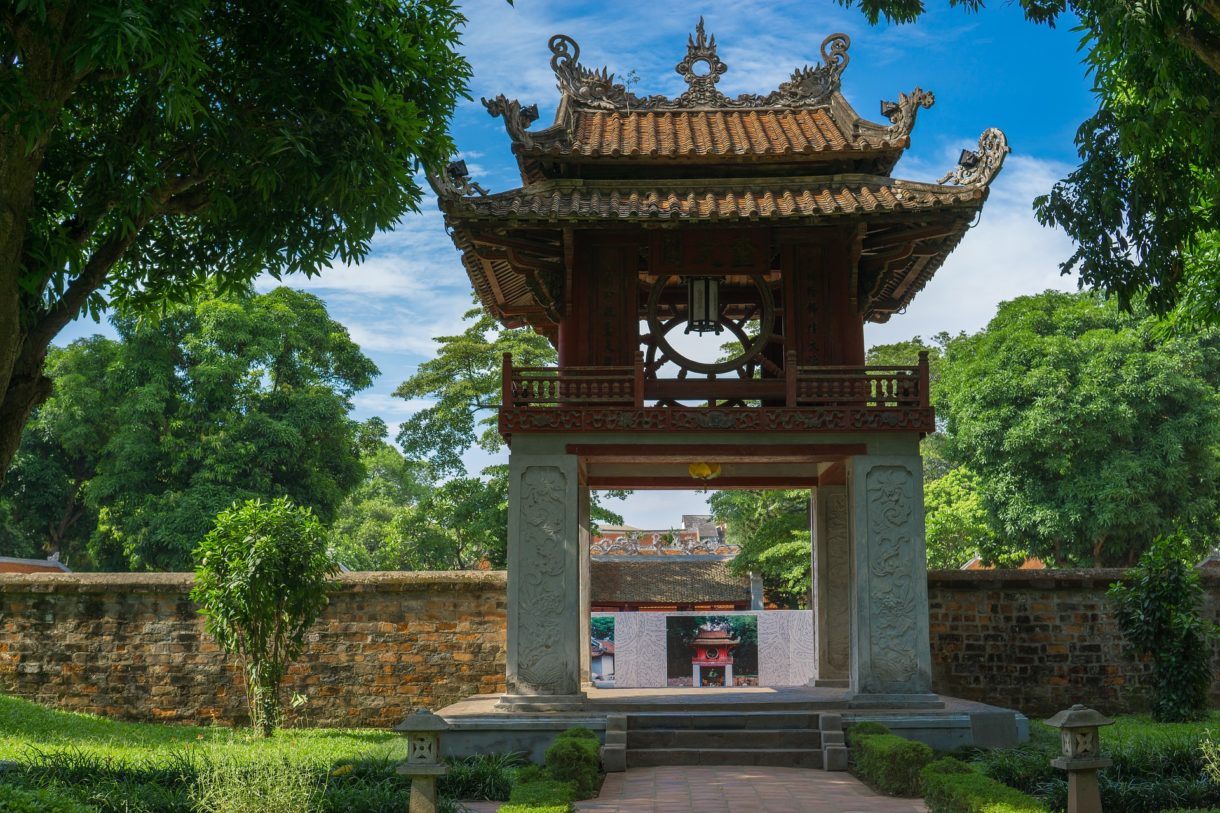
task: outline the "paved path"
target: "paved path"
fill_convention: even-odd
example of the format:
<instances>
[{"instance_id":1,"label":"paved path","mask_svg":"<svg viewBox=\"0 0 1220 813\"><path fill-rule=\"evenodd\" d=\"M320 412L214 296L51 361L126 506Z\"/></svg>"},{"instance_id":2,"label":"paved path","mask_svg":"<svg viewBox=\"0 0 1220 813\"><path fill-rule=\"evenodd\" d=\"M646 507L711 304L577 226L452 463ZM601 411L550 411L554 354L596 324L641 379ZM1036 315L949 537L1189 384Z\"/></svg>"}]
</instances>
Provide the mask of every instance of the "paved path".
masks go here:
<instances>
[{"instance_id":1,"label":"paved path","mask_svg":"<svg viewBox=\"0 0 1220 813\"><path fill-rule=\"evenodd\" d=\"M924 813L926 808L921 800L898 799L877 794L847 773L793 768L700 767L637 768L608 775L598 798L577 803L576 810L585 813ZM470 813L492 813L499 803L492 803L487 807L469 805Z\"/></svg>"}]
</instances>

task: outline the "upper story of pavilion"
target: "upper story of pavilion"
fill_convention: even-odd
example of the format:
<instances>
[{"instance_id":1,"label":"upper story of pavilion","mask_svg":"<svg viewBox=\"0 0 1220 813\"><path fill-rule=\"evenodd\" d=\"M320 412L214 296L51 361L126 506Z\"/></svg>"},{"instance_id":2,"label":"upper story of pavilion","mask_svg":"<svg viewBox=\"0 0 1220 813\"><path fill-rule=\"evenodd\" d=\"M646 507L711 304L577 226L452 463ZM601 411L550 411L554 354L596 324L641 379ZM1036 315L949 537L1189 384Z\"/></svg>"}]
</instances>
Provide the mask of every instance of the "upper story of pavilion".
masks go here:
<instances>
[{"instance_id":1,"label":"upper story of pavilion","mask_svg":"<svg viewBox=\"0 0 1220 813\"><path fill-rule=\"evenodd\" d=\"M472 180L461 161L429 176L481 304L506 326L530 326L557 346L558 368L515 368L506 359L501 428L505 433L612 425L703 428L888 429L931 431L925 367L866 368L863 323L885 321L912 301L975 221L1009 149L1001 131L992 128L936 184L892 178L921 110L932 106L933 95L919 88L880 105L886 124L864 120L840 91L850 43L842 33L823 40L820 63L797 69L776 91L728 97L716 87L726 68L701 20L676 68L688 87L679 97L635 95L608 70L584 67L577 42L562 34L550 38L551 64L561 93L554 124L534 131L538 107L502 97L483 101L491 115L502 118L521 172L522 186L492 195Z\"/></svg>"}]
</instances>

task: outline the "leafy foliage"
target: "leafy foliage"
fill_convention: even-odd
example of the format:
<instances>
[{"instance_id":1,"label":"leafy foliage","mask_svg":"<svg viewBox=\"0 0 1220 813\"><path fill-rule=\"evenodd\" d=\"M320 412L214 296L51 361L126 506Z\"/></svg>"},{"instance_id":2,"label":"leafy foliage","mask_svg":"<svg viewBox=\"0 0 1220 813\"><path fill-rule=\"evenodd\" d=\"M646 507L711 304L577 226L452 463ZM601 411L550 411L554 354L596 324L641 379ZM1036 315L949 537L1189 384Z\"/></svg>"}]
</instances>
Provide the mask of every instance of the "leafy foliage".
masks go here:
<instances>
[{"instance_id":1,"label":"leafy foliage","mask_svg":"<svg viewBox=\"0 0 1220 813\"><path fill-rule=\"evenodd\" d=\"M997 536L1023 548L994 548L995 555L1028 553L1055 563L1099 566L1132 564L1153 537L1181 527L1203 546L1214 531L1220 511L1220 469L1216 451L1220 446L1220 344L1216 330L1174 335L1153 317L1126 314L1094 295L1048 292L1003 303L996 316L981 333L949 343L937 400L945 417L949 457L977 474L978 490Z\"/></svg>"},{"instance_id":2,"label":"leafy foliage","mask_svg":"<svg viewBox=\"0 0 1220 813\"><path fill-rule=\"evenodd\" d=\"M84 310L96 315L110 302L148 305L153 310L191 298L211 282L232 291L262 274L315 273L337 258L345 262L365 256L375 231L387 229L421 200L417 169L441 164L453 151L446 123L471 71L456 51L462 18L450 0L356 0L337 4L295 0L233 4L188 0L173 3L35 0L9 5L0 20L0 431L0 470L7 470L29 411L50 393L41 373L47 347L58 331Z\"/></svg>"},{"instance_id":3,"label":"leafy foliage","mask_svg":"<svg viewBox=\"0 0 1220 813\"><path fill-rule=\"evenodd\" d=\"M998 550L997 541L979 492L979 477L966 467L958 466L941 477L925 484L924 493L927 560L929 568L957 569L980 553L989 564L998 561L1004 565L1018 565L1025 557L1019 554L1014 557Z\"/></svg>"},{"instance_id":4,"label":"leafy foliage","mask_svg":"<svg viewBox=\"0 0 1220 813\"><path fill-rule=\"evenodd\" d=\"M361 480L361 429L349 416L352 394L368 386L377 371L315 296L283 287L258 296L249 292L204 298L190 306L176 306L155 322L128 315L114 319L120 339L87 338L51 355L57 393L35 413L12 477L0 493L0 514L9 520L1 532L19 548L74 553L73 567L81 570L84 545L93 566L109 569L189 569L191 551L211 526L216 514L236 499L287 497L312 507L323 521L330 521L344 498Z\"/></svg>"},{"instance_id":5,"label":"leafy foliage","mask_svg":"<svg viewBox=\"0 0 1220 813\"><path fill-rule=\"evenodd\" d=\"M408 457L426 461L441 475L462 475L466 472L460 456L475 444L487 451L497 451L504 445L496 426L496 413L501 401L502 354L511 352L515 366L548 366L557 363L557 353L546 339L528 328L508 329L497 324L488 314L476 308L463 315L469 322L461 334L437 337L438 351L436 357L420 365L415 374L397 388L395 395L404 399L426 398L436 402L413 414L401 427L398 440Z\"/></svg>"},{"instance_id":6,"label":"leafy foliage","mask_svg":"<svg viewBox=\"0 0 1220 813\"><path fill-rule=\"evenodd\" d=\"M1220 93L1220 4L1213 0L1162 0L1152 3L1128 3L1121 0L1021 0L1028 20L1051 24L1068 11L1079 16L1085 62L1093 78L1098 111L1082 123L1075 138L1081 162L1078 168L1034 204L1042 223L1059 225L1075 240L1076 251L1063 266L1064 272L1077 269L1085 283L1117 295L1125 306L1145 298L1154 311L1165 312L1181 301L1180 315L1188 321L1220 321L1220 264L1215 262L1220 233ZM873 24L883 17L896 22L912 22L925 12L924 0L839 0L844 6L858 6ZM977 11L983 0L950 0L950 4Z\"/></svg>"},{"instance_id":7,"label":"leafy foliage","mask_svg":"<svg viewBox=\"0 0 1220 813\"><path fill-rule=\"evenodd\" d=\"M325 532L311 512L282 498L266 503L256 499L219 514L215 526L196 550L197 572L192 598L201 606L207 629L225 652L238 657L245 674L252 723L269 737L281 720L279 686L288 668L304 649L305 634L327 605L327 582L339 569L328 550Z\"/></svg>"},{"instance_id":8,"label":"leafy foliage","mask_svg":"<svg viewBox=\"0 0 1220 813\"><path fill-rule=\"evenodd\" d=\"M726 536L742 548L731 564L735 573L744 574L753 571L761 574L772 598L784 600L793 606L804 606L808 601L811 582L811 560L808 510L810 494L807 490L713 491L708 501L715 520L726 523Z\"/></svg>"},{"instance_id":9,"label":"leafy foliage","mask_svg":"<svg viewBox=\"0 0 1220 813\"><path fill-rule=\"evenodd\" d=\"M932 749L925 744L888 733L872 733L854 726L851 735L852 748L850 752L857 772L871 786L887 794L901 796L920 796L921 786L921 771L933 758Z\"/></svg>"},{"instance_id":10,"label":"leafy foliage","mask_svg":"<svg viewBox=\"0 0 1220 813\"><path fill-rule=\"evenodd\" d=\"M1210 624L1199 617L1202 590L1199 574L1183 560L1183 554L1190 552L1191 546L1179 537L1163 537L1147 550L1122 581L1111 586L1109 595L1115 604L1117 620L1134 655L1151 658L1156 688L1153 709L1154 720L1171 722L1200 719L1208 712L1208 693L1212 680L1212 660L1215 632Z\"/></svg>"},{"instance_id":11,"label":"leafy foliage","mask_svg":"<svg viewBox=\"0 0 1220 813\"><path fill-rule=\"evenodd\" d=\"M1047 809L1035 799L1015 789L1006 786L976 771L965 763L946 756L928 764L922 769L921 780L925 795L925 803L932 813L1043 813Z\"/></svg>"}]
</instances>

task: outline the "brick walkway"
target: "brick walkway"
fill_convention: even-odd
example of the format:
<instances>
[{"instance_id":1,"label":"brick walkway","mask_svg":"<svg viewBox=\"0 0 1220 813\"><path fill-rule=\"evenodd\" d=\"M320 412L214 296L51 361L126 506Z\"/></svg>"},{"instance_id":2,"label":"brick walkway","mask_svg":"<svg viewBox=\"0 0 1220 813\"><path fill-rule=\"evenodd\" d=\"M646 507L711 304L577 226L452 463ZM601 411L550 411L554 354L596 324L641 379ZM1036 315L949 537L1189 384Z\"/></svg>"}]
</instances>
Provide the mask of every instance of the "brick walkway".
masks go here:
<instances>
[{"instance_id":1,"label":"brick walkway","mask_svg":"<svg viewBox=\"0 0 1220 813\"><path fill-rule=\"evenodd\" d=\"M581 813L763 813L923 813L927 810L921 800L891 798L876 794L847 773L792 768L702 767L674 767L640 768L608 775L598 798L577 803L576 808ZM500 803L491 803L486 807L469 804L470 813L492 813Z\"/></svg>"}]
</instances>

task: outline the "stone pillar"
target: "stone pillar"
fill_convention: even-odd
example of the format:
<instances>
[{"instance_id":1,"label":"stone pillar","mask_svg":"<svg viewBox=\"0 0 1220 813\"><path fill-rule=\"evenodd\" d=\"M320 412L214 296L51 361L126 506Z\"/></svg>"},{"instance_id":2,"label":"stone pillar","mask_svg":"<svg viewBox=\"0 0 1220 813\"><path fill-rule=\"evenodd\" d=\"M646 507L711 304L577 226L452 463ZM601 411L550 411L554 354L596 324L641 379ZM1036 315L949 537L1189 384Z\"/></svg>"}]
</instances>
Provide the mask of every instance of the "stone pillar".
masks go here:
<instances>
[{"instance_id":1,"label":"stone pillar","mask_svg":"<svg viewBox=\"0 0 1220 813\"><path fill-rule=\"evenodd\" d=\"M733 684L733 664L725 664L724 685L725 688L731 688Z\"/></svg>"},{"instance_id":2,"label":"stone pillar","mask_svg":"<svg viewBox=\"0 0 1220 813\"><path fill-rule=\"evenodd\" d=\"M580 677L582 686L591 685L591 617L591 570L590 547L591 543L590 520L590 489L581 483L578 493L579 558L581 669Z\"/></svg>"},{"instance_id":3,"label":"stone pillar","mask_svg":"<svg viewBox=\"0 0 1220 813\"><path fill-rule=\"evenodd\" d=\"M848 688L850 679L852 574L853 570L847 488L841 484L814 488L811 495L812 583L816 655L815 676L811 684L817 687Z\"/></svg>"},{"instance_id":4,"label":"stone pillar","mask_svg":"<svg viewBox=\"0 0 1220 813\"><path fill-rule=\"evenodd\" d=\"M694 664L692 668L692 686L696 688L701 687L701 670L699 664Z\"/></svg>"},{"instance_id":5,"label":"stone pillar","mask_svg":"<svg viewBox=\"0 0 1220 813\"><path fill-rule=\"evenodd\" d=\"M750 609L760 611L764 610L765 598L765 592L763 579L760 573L751 571L749 575L750 585Z\"/></svg>"},{"instance_id":6,"label":"stone pillar","mask_svg":"<svg viewBox=\"0 0 1220 813\"><path fill-rule=\"evenodd\" d=\"M848 493L851 505L850 526L854 550L854 589L852 593L852 658L851 673L852 705L913 706L940 705L937 696L931 693L931 676L921 460L918 455L886 456L855 456L848 461Z\"/></svg>"},{"instance_id":7,"label":"stone pillar","mask_svg":"<svg viewBox=\"0 0 1220 813\"><path fill-rule=\"evenodd\" d=\"M573 455L538 455L511 453L509 465L507 691L500 701L500 706L541 710L573 710L581 708L585 698L580 689L581 662L580 510L581 496L589 493L579 484L577 458Z\"/></svg>"}]
</instances>

